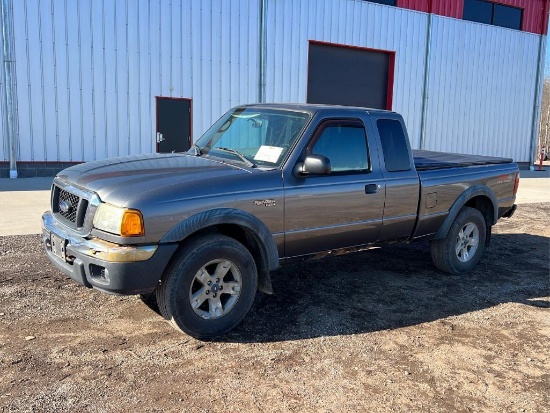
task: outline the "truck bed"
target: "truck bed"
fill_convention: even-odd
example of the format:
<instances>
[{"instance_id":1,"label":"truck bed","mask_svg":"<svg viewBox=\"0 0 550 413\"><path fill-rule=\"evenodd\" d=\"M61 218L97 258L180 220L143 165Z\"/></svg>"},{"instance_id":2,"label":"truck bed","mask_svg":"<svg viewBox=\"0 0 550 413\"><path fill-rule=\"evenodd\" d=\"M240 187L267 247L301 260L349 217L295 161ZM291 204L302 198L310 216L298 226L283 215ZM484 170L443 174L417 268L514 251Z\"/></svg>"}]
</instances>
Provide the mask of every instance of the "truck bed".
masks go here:
<instances>
[{"instance_id":1,"label":"truck bed","mask_svg":"<svg viewBox=\"0 0 550 413\"><path fill-rule=\"evenodd\" d=\"M477 166L512 163L512 159L506 158L494 157L475 155L459 154L422 150L413 150L413 155L415 166L417 171L452 168L458 167Z\"/></svg>"}]
</instances>

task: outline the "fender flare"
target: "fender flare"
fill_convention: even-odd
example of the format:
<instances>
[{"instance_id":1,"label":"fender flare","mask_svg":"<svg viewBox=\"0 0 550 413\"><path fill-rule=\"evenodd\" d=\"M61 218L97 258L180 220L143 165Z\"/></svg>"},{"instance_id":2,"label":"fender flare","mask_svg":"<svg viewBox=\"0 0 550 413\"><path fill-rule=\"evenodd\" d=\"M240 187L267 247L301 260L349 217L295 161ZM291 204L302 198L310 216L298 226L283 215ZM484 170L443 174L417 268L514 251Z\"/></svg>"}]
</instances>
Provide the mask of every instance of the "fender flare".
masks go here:
<instances>
[{"instance_id":1,"label":"fender flare","mask_svg":"<svg viewBox=\"0 0 550 413\"><path fill-rule=\"evenodd\" d=\"M451 226L462 207L470 200L478 196L484 196L490 199L493 209L493 218L491 222L487 222L489 227L495 224L498 216L498 202L494 193L490 188L480 185L476 185L466 190L458 197L450 208L449 213L436 234L434 238L435 240L439 239L443 239L446 237Z\"/></svg>"},{"instance_id":2,"label":"fender flare","mask_svg":"<svg viewBox=\"0 0 550 413\"><path fill-rule=\"evenodd\" d=\"M279 256L277 246L272 234L268 229L263 222L253 215L245 211L232 208L217 208L198 213L187 218L179 223L166 233L160 242L163 243L169 243L180 242L200 230L205 228L222 224L233 224L245 228L251 232L259 246L266 261L268 271L274 270L279 267Z\"/></svg>"}]
</instances>

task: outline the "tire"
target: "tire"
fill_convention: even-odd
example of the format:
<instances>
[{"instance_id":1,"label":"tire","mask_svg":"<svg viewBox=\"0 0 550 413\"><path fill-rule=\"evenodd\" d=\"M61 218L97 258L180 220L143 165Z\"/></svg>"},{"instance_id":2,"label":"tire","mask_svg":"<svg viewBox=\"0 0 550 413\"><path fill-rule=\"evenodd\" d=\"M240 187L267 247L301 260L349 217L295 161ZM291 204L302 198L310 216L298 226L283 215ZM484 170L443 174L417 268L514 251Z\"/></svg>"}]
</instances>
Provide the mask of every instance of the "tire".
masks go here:
<instances>
[{"instance_id":1,"label":"tire","mask_svg":"<svg viewBox=\"0 0 550 413\"><path fill-rule=\"evenodd\" d=\"M181 249L165 273L156 291L156 296L160 312L165 319L169 320L174 327L198 339L208 339L224 334L238 325L244 318L252 305L257 289L257 271L254 259L248 250L240 243L229 237L216 234L209 234L197 238L191 241Z\"/></svg>"},{"instance_id":2,"label":"tire","mask_svg":"<svg viewBox=\"0 0 550 413\"><path fill-rule=\"evenodd\" d=\"M431 245L431 255L434 265L439 269L448 273L455 274L459 274L472 271L482 256L485 247L486 235L486 223L484 218L480 211L474 208L468 207L463 207L459 212L452 224L445 239L432 240Z\"/></svg>"}]
</instances>

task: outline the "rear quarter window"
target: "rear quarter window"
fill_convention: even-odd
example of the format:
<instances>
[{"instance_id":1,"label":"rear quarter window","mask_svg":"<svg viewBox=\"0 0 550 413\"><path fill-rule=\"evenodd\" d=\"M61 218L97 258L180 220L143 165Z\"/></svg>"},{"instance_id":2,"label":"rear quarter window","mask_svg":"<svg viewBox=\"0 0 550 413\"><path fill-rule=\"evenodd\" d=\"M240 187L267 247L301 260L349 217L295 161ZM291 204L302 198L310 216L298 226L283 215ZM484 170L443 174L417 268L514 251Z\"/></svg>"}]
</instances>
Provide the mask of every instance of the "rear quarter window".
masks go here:
<instances>
[{"instance_id":1,"label":"rear quarter window","mask_svg":"<svg viewBox=\"0 0 550 413\"><path fill-rule=\"evenodd\" d=\"M386 169L389 172L407 171L411 169L411 165L407 141L401 122L391 119L379 119L377 122L377 128L380 136Z\"/></svg>"}]
</instances>

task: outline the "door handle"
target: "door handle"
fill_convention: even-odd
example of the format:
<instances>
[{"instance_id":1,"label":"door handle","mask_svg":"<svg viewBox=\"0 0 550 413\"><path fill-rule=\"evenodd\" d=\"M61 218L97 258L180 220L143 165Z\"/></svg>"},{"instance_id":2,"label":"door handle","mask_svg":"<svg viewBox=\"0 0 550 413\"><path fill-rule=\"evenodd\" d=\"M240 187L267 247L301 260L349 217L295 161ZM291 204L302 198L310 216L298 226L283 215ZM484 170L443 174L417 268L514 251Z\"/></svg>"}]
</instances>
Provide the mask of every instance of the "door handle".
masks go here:
<instances>
[{"instance_id":1,"label":"door handle","mask_svg":"<svg viewBox=\"0 0 550 413\"><path fill-rule=\"evenodd\" d=\"M377 192L377 190L381 188L381 186L376 184L369 184L365 185L365 193L368 194L373 194Z\"/></svg>"},{"instance_id":2,"label":"door handle","mask_svg":"<svg viewBox=\"0 0 550 413\"><path fill-rule=\"evenodd\" d=\"M163 137L163 134L159 132L157 132L157 143L159 143L165 140Z\"/></svg>"}]
</instances>

